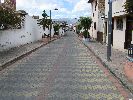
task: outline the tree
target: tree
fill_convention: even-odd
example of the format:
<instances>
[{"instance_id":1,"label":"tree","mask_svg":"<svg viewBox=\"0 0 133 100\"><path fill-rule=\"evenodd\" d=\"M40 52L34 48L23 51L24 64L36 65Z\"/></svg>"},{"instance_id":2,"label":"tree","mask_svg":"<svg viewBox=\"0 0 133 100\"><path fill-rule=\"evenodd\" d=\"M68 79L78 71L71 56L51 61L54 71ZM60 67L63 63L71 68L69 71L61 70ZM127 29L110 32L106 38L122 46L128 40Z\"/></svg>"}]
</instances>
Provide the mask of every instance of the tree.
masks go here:
<instances>
[{"instance_id":1,"label":"tree","mask_svg":"<svg viewBox=\"0 0 133 100\"><path fill-rule=\"evenodd\" d=\"M88 31L89 30L91 26L92 20L90 17L80 17L80 19L79 20L82 27L85 31Z\"/></svg>"},{"instance_id":2,"label":"tree","mask_svg":"<svg viewBox=\"0 0 133 100\"><path fill-rule=\"evenodd\" d=\"M17 28L17 25L21 23L21 18L16 15L18 14L14 13L16 12L11 9L7 8L3 6L0 6L0 28L3 24L4 28L4 29L13 28L13 27Z\"/></svg>"},{"instance_id":3,"label":"tree","mask_svg":"<svg viewBox=\"0 0 133 100\"><path fill-rule=\"evenodd\" d=\"M80 17L79 21L81 26L84 30L83 34L85 38L89 38L90 37L89 34L88 30L89 30L91 26L92 20L90 17Z\"/></svg>"},{"instance_id":4,"label":"tree","mask_svg":"<svg viewBox=\"0 0 133 100\"><path fill-rule=\"evenodd\" d=\"M76 30L77 34L79 34L81 29L82 29L82 27L80 23L78 22L76 26Z\"/></svg>"},{"instance_id":5,"label":"tree","mask_svg":"<svg viewBox=\"0 0 133 100\"><path fill-rule=\"evenodd\" d=\"M59 24L55 24L53 27L55 32L55 35L59 35L60 24L59 26Z\"/></svg>"},{"instance_id":6,"label":"tree","mask_svg":"<svg viewBox=\"0 0 133 100\"><path fill-rule=\"evenodd\" d=\"M124 5L124 6L126 13L130 14L131 15L132 14L133 16L133 0L127 0Z\"/></svg>"},{"instance_id":7,"label":"tree","mask_svg":"<svg viewBox=\"0 0 133 100\"><path fill-rule=\"evenodd\" d=\"M42 15L44 19L47 19L48 15L47 15L45 10L44 10Z\"/></svg>"},{"instance_id":8,"label":"tree","mask_svg":"<svg viewBox=\"0 0 133 100\"><path fill-rule=\"evenodd\" d=\"M44 18L40 19L40 23L37 24L43 25L43 29L45 30L45 28L48 28L49 30L49 26L52 20L48 19L49 16L47 15L45 10L44 10L42 15L43 17Z\"/></svg>"}]
</instances>

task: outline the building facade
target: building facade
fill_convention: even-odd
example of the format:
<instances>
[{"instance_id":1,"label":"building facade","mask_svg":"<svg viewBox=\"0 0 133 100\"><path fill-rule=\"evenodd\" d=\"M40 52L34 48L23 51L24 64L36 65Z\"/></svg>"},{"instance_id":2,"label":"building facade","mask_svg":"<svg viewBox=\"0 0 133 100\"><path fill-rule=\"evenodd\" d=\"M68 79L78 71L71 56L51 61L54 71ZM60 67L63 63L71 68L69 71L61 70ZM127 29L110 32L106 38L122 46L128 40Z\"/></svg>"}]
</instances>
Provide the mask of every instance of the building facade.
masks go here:
<instances>
[{"instance_id":1,"label":"building facade","mask_svg":"<svg viewBox=\"0 0 133 100\"><path fill-rule=\"evenodd\" d=\"M127 0L112 0L112 30L111 39L111 43L114 49L115 48L121 50L127 49L131 43L132 44L133 44L133 40L132 42L133 36L133 16L131 16L125 13L125 10L123 6L126 1ZM92 18L93 22L92 25L91 30L90 30L93 36L99 40L99 37L100 39L102 35L99 35L99 31L101 33L103 33L103 42L107 43L108 41L107 36L108 38L108 16L109 6L108 2L109 0L92 0L87 1L92 4ZM100 2L100 1L101 1L101 5ZM102 10L102 14L101 12Z\"/></svg>"},{"instance_id":2,"label":"building facade","mask_svg":"<svg viewBox=\"0 0 133 100\"><path fill-rule=\"evenodd\" d=\"M92 16L92 21L93 21L90 29L90 33L91 37L99 41L100 42L104 42L105 40L105 36L103 26L104 28L104 19L101 17L105 15L105 0L89 0L88 3L91 3L92 9L92 14L91 18Z\"/></svg>"},{"instance_id":3,"label":"building facade","mask_svg":"<svg viewBox=\"0 0 133 100\"><path fill-rule=\"evenodd\" d=\"M133 40L133 17L128 15L129 14L126 14L124 7L125 6L123 6L126 1L127 0L113 0L112 3L112 37L111 41L112 39L112 44L114 48L121 50L127 49L129 46L129 45L133 43L132 38ZM106 1L105 4L105 17L107 20L108 16L108 0L104 0Z\"/></svg>"}]
</instances>

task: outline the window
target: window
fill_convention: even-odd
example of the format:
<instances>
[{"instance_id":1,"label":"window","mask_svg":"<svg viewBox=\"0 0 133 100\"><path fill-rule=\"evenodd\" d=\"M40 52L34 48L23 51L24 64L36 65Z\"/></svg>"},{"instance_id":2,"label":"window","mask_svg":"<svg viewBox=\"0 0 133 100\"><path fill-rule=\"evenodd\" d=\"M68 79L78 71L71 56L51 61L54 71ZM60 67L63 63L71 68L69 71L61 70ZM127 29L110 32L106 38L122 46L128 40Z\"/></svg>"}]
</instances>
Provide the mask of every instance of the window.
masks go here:
<instances>
[{"instance_id":1,"label":"window","mask_svg":"<svg viewBox=\"0 0 133 100\"><path fill-rule=\"evenodd\" d=\"M122 18L118 18L116 21L116 29L119 30L123 30L123 19Z\"/></svg>"},{"instance_id":2,"label":"window","mask_svg":"<svg viewBox=\"0 0 133 100\"><path fill-rule=\"evenodd\" d=\"M95 10L96 12L97 2L97 1L95 1Z\"/></svg>"},{"instance_id":3,"label":"window","mask_svg":"<svg viewBox=\"0 0 133 100\"><path fill-rule=\"evenodd\" d=\"M94 28L96 31L96 22L94 22Z\"/></svg>"}]
</instances>

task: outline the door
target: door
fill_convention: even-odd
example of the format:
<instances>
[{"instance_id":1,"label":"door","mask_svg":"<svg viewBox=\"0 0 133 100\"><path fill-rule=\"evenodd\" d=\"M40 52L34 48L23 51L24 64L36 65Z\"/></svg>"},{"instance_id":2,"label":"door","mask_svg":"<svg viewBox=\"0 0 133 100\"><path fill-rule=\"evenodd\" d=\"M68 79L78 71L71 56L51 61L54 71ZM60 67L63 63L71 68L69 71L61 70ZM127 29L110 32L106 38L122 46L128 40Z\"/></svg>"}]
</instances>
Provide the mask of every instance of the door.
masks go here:
<instances>
[{"instance_id":1,"label":"door","mask_svg":"<svg viewBox=\"0 0 133 100\"><path fill-rule=\"evenodd\" d=\"M126 27L125 38L124 49L128 49L129 45L130 45L132 40L132 36L133 24L133 17L128 16L127 19L126 25L127 23Z\"/></svg>"}]
</instances>

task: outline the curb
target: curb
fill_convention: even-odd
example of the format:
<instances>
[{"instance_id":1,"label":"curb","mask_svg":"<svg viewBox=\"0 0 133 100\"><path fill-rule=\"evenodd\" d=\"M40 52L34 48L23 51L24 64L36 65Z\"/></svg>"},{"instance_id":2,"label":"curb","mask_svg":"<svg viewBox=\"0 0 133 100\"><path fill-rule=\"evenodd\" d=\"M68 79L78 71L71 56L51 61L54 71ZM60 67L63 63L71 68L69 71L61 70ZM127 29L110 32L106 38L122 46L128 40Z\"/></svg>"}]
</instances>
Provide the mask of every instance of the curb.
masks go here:
<instances>
[{"instance_id":1,"label":"curb","mask_svg":"<svg viewBox=\"0 0 133 100\"><path fill-rule=\"evenodd\" d=\"M113 72L103 60L97 55L96 54L93 50L80 40L93 54L103 65L106 69L107 68L108 71L120 82L123 86L124 87L128 90L133 94L133 90L128 87L117 75Z\"/></svg>"},{"instance_id":2,"label":"curb","mask_svg":"<svg viewBox=\"0 0 133 100\"><path fill-rule=\"evenodd\" d=\"M128 86L127 87L127 83L126 85L122 80L122 79L119 78L108 66L95 52L89 47L87 46L85 42L84 42L75 34L78 38L80 41L81 42L86 46L84 47L87 47L92 53L101 63L113 76L117 79L122 86L126 88L129 92L133 94L133 90Z\"/></svg>"},{"instance_id":3,"label":"curb","mask_svg":"<svg viewBox=\"0 0 133 100\"><path fill-rule=\"evenodd\" d=\"M37 50L42 47L58 39L59 38L55 39L54 39L45 43L44 43L41 45L25 53L21 55L16 57L17 58L14 58L11 60L1 65L0 66L0 71L4 69L14 63L18 61L19 60L20 60L25 57L29 55Z\"/></svg>"}]
</instances>

